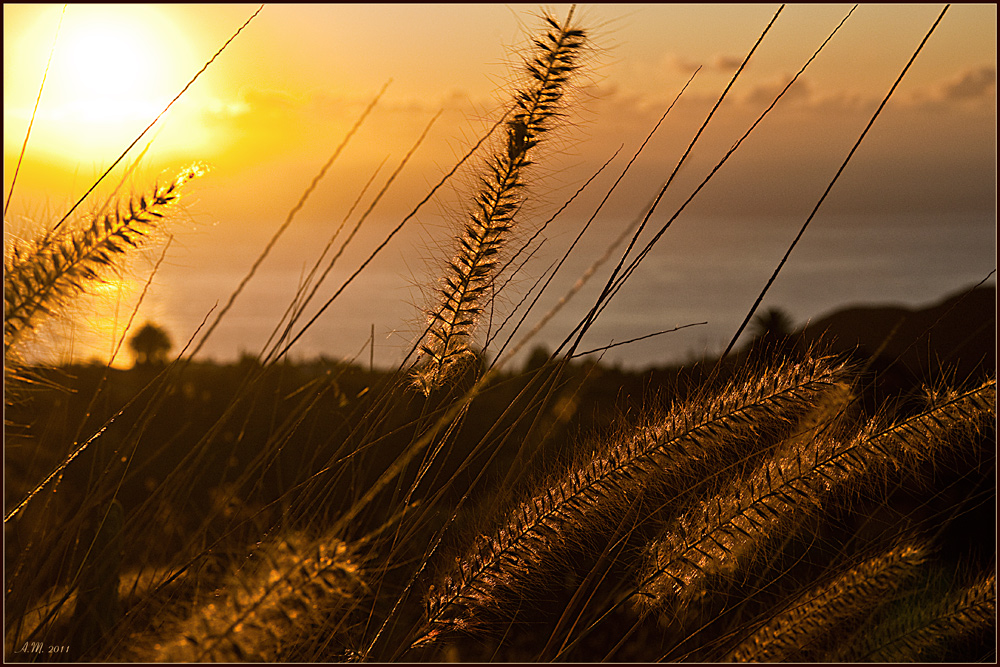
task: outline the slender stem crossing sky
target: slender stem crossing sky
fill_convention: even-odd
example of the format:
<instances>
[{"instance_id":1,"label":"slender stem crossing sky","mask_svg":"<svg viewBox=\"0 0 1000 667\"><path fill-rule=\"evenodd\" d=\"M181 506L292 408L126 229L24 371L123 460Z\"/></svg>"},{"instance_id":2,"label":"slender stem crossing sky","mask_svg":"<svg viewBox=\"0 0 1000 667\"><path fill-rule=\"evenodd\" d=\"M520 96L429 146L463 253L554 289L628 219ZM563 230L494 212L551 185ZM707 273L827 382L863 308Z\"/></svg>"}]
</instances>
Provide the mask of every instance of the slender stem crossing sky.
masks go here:
<instances>
[{"instance_id":1,"label":"slender stem crossing sky","mask_svg":"<svg viewBox=\"0 0 1000 667\"><path fill-rule=\"evenodd\" d=\"M381 162L400 160L436 112L443 114L344 257L343 271L351 272L497 119L522 45L539 24L540 7L495 4L267 5L150 132L152 143L133 180L137 189L162 173L201 160L213 170L191 189L187 220L168 231L178 239L141 312L185 337L213 303L223 302L363 110L388 81L388 88L271 258L274 274L245 298L259 307L232 315L255 332L244 341L224 332L207 349L221 359L255 349L267 337L263 320L279 318L284 306L261 315L262 302L288 305L297 284ZM8 234L31 235L32 228L57 221L251 14L258 5L68 5L4 5L4 194L9 189L51 50L52 59L5 224ZM938 277L939 295L921 283L912 262L941 243L899 219L954 225L955 258L967 247L995 249L996 115L996 5L958 5L951 7L824 205L824 213L884 241L886 250L910 251L897 286L886 280L870 296L924 303L996 267L985 259L969 258L969 277L957 270ZM778 5L584 5L575 13L595 44L568 117L539 163L526 215L543 221L620 147L634 152L695 69L702 69L615 194L605 225L598 220L578 249L581 274L654 195ZM736 246L766 276L791 237L775 230L776 220L803 220L942 6L935 5L862 5L679 221L676 240L668 235L663 245L707 252L700 273L718 272L711 259L736 233L761 232ZM446 257L474 167L429 205L371 268L371 280L356 289L402 305L359 316L350 327L304 342L303 353L355 354L377 323L387 361L404 348L420 322L421 289ZM786 7L679 174L663 211L683 200L782 88L847 12L851 5L792 5ZM795 319L812 318L835 299L861 299L845 291L823 297L827 284L813 284L810 298L800 284L785 287ZM666 320L620 332L620 341L687 324L687 312L648 302L644 309L668 314ZM849 266L859 253L830 243L825 257L803 248L808 267ZM569 220L546 231L549 241L535 259L548 262L579 229ZM584 221L617 173L610 170L607 184L596 183L566 215ZM140 265L111 298L127 304L147 276ZM679 344L682 353L732 336L727 326ZM647 289L684 262L651 259ZM77 336L73 356L105 354ZM632 364L635 346L619 346L614 357ZM512 290L529 289L535 274L513 281ZM763 284L757 276L745 279L748 294ZM773 235L773 250L750 256ZM723 299L692 285L706 302ZM503 306L512 308L523 296L511 292ZM609 345L610 333L584 346ZM569 5L546 7L564 17ZM109 322L94 325L108 338ZM680 285L671 303L683 302Z\"/></svg>"}]
</instances>

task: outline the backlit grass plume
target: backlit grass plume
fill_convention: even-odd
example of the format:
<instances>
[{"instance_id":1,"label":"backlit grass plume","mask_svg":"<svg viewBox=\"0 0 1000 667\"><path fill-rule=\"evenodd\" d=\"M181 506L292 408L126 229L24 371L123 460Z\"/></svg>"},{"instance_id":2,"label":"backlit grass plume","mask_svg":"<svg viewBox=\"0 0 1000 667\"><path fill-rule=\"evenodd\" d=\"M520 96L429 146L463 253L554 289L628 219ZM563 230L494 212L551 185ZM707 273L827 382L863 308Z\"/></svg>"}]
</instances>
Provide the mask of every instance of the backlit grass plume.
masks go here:
<instances>
[{"instance_id":1,"label":"backlit grass plume","mask_svg":"<svg viewBox=\"0 0 1000 667\"><path fill-rule=\"evenodd\" d=\"M131 248L138 247L179 199L181 189L187 182L203 173L200 168L192 167L180 172L174 180L165 185L156 185L148 192L113 204L107 212L95 216L83 227L54 235L47 234L33 243L21 246L12 242L5 252L4 309L4 347L6 360L11 351L38 322L69 296L85 290L86 284L97 280L118 265L118 259Z\"/></svg>"},{"instance_id":2,"label":"backlit grass plume","mask_svg":"<svg viewBox=\"0 0 1000 667\"><path fill-rule=\"evenodd\" d=\"M121 651L111 654L114 660L186 662L269 662L294 659L311 637L323 636L327 643L336 644L334 635L346 635L348 614L357 604L357 594L365 588L359 561L344 542L333 538L315 540L290 531L281 539L265 543L227 577L224 587L191 611L187 617L164 623L156 631L138 633L120 641Z\"/></svg>"},{"instance_id":3,"label":"backlit grass plume","mask_svg":"<svg viewBox=\"0 0 1000 667\"><path fill-rule=\"evenodd\" d=\"M499 256L515 224L515 218L523 202L524 171L530 164L529 155L560 115L561 103L586 42L585 30L572 27L572 11L563 25L549 16L545 17L547 29L543 37L533 40L533 52L524 62L528 81L514 92L514 110L505 125L506 133L501 147L486 159L479 181L479 187L458 242L458 252L448 264L439 292L441 301L429 313L429 327L418 347L422 355L414 374L414 382L426 395L442 384L472 354L469 339L483 309L485 297L495 276Z\"/></svg>"},{"instance_id":4,"label":"backlit grass plume","mask_svg":"<svg viewBox=\"0 0 1000 667\"><path fill-rule=\"evenodd\" d=\"M734 480L716 494L704 498L671 522L647 550L647 561L640 576L643 605L680 610L710 598L714 589L736 580L769 544L784 537L836 495L884 478L889 469L911 470L919 461L931 461L985 428L996 417L995 381L989 381L974 390L952 394L923 412L885 428L875 418L845 433L817 433L811 442L776 448L774 455L746 476Z\"/></svg>"},{"instance_id":5,"label":"backlit grass plume","mask_svg":"<svg viewBox=\"0 0 1000 667\"><path fill-rule=\"evenodd\" d=\"M925 599L927 595L914 595L915 606L899 606L893 615L854 642L846 643L832 656L831 660L849 662L878 662L897 663L928 661L948 661L947 650L949 646L960 646L979 636L987 636L988 645L996 646L996 574L992 571L970 586L949 592L930 602Z\"/></svg>"},{"instance_id":6,"label":"backlit grass plume","mask_svg":"<svg viewBox=\"0 0 1000 667\"><path fill-rule=\"evenodd\" d=\"M325 310L482 143L494 141L477 172L452 257L439 279L414 367L377 369L373 322L367 369L348 358L294 362L289 350L320 313L280 347L227 365L197 358L201 343L163 374L71 362L58 369L23 367L45 381L27 400L8 402L5 465L18 504L5 509L5 661L86 660L118 662L561 661L890 661L995 657L995 524L996 369L958 370L984 352L970 342L952 348L944 313L931 328L908 318L892 345L912 334L925 359L955 357L951 384L884 344L873 356L846 341L844 353L827 357L772 316L784 345L755 345L687 365L630 372L570 352L560 361L539 348L520 371L494 367L457 401L435 400L458 392L501 283L521 277L512 259L529 189L548 187L532 165L569 108L592 36L574 24L572 10L564 22L547 17L497 123L384 240L319 311ZM24 243L5 243L5 357L21 357L42 319L121 271L132 249L148 242L198 169L189 169L171 182L109 204L102 212ZM622 283L615 278L572 335L589 326ZM960 327L995 325L995 314L975 306ZM282 225L229 300L231 305L284 230ZM296 291L286 316L312 297L311 277ZM560 306L616 251L614 245L586 271ZM932 388L924 404L912 368ZM632 226L633 243L647 228Z\"/></svg>"},{"instance_id":7,"label":"backlit grass plume","mask_svg":"<svg viewBox=\"0 0 1000 667\"><path fill-rule=\"evenodd\" d=\"M909 544L891 549L844 571L794 601L787 610L774 616L728 656L725 662L774 662L791 660L815 660L818 656L816 648L828 647L832 637L843 636L838 633L840 626L854 619L866 618L872 609L891 600L893 595L919 572L919 568L928 560L929 550L925 545Z\"/></svg>"},{"instance_id":8,"label":"backlit grass plume","mask_svg":"<svg viewBox=\"0 0 1000 667\"><path fill-rule=\"evenodd\" d=\"M491 537L479 536L474 549L458 560L457 567L443 577L429 597L428 640L447 627L466 629L482 624L490 615L500 613L537 587L539 573L551 569L568 546L577 545L583 552L592 551L597 540L615 530L630 507L640 496L667 497L687 491L699 481L753 454L766 440L792 434L798 422L829 401L827 394L843 392L844 367L822 358L795 363L783 362L747 374L718 389L675 405L665 416L599 448L592 459L575 464L567 473L550 481L529 500L518 505Z\"/></svg>"}]
</instances>

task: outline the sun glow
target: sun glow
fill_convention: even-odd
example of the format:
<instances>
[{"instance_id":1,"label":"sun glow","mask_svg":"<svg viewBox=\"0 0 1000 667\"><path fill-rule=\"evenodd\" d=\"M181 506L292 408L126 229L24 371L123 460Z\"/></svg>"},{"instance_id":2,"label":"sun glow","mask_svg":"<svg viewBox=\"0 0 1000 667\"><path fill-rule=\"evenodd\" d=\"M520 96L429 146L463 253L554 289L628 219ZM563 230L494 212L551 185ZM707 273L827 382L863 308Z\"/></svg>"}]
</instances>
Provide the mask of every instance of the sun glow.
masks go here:
<instances>
[{"instance_id":1,"label":"sun glow","mask_svg":"<svg viewBox=\"0 0 1000 667\"><path fill-rule=\"evenodd\" d=\"M186 81L193 70L187 40L160 8L153 6L119 5L69 5L64 15L33 128L33 143L37 149L70 161L92 161L97 156L123 148L157 116ZM29 118L57 23L51 13L19 39L17 76L21 81L16 99L11 101L5 84L5 114L20 133ZM5 63L5 79L11 74L10 63ZM32 91L31 97L21 91Z\"/></svg>"}]
</instances>

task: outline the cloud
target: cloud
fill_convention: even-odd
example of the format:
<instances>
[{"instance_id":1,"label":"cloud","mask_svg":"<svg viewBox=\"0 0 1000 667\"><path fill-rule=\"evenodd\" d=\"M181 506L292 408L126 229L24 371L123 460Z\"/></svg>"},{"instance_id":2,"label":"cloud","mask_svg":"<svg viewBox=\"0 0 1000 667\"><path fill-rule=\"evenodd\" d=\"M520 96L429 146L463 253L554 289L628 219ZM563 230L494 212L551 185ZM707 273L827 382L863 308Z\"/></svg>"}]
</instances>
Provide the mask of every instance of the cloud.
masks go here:
<instances>
[{"instance_id":1,"label":"cloud","mask_svg":"<svg viewBox=\"0 0 1000 667\"><path fill-rule=\"evenodd\" d=\"M733 72L738 69L743 62L744 58L743 57L719 54L714 57L710 66L715 70L721 72Z\"/></svg>"},{"instance_id":2,"label":"cloud","mask_svg":"<svg viewBox=\"0 0 1000 667\"><path fill-rule=\"evenodd\" d=\"M944 99L958 101L981 99L988 96L993 97L996 93L996 83L997 75L995 66L984 65L976 68L969 69L959 73L956 77L943 83L940 90Z\"/></svg>"},{"instance_id":3,"label":"cloud","mask_svg":"<svg viewBox=\"0 0 1000 667\"><path fill-rule=\"evenodd\" d=\"M807 77L800 77L784 94L780 102L781 106L790 106L820 114L848 114L867 109L872 109L878 104L879 98L849 89L835 89L818 87ZM771 103L793 77L790 73L761 82L754 86L740 98L741 102L757 107L762 107Z\"/></svg>"},{"instance_id":4,"label":"cloud","mask_svg":"<svg viewBox=\"0 0 1000 667\"><path fill-rule=\"evenodd\" d=\"M992 64L966 68L947 79L930 84L913 91L908 95L904 93L895 95L893 103L929 109L958 105L963 106L993 104L996 96L996 66ZM785 93L781 103L822 113L847 113L873 107L881 99L881 95L871 95L848 89L833 89L817 88L809 78L802 77ZM769 104L791 80L791 74L787 73L758 83L738 98L741 102L755 107ZM733 65L737 59L718 56L712 67L719 68Z\"/></svg>"},{"instance_id":5,"label":"cloud","mask_svg":"<svg viewBox=\"0 0 1000 667\"><path fill-rule=\"evenodd\" d=\"M225 125L257 130L282 124L287 134L315 131L310 126L328 123L331 118L355 117L371 102L374 94L370 91L344 95L320 91L313 91L297 94L285 90L245 87L232 99L211 99L202 106L202 120L211 125ZM468 94L459 90L449 90L434 98L394 97L390 95L384 96L377 107L378 112L426 117L443 108L468 107Z\"/></svg>"},{"instance_id":6,"label":"cloud","mask_svg":"<svg viewBox=\"0 0 1000 667\"><path fill-rule=\"evenodd\" d=\"M773 101L791 79L790 75L758 84L745 94L744 101L755 105L766 105ZM785 93L782 99L784 103L798 102L809 103L814 97L814 92L812 86L806 79L800 78Z\"/></svg>"},{"instance_id":7,"label":"cloud","mask_svg":"<svg viewBox=\"0 0 1000 667\"><path fill-rule=\"evenodd\" d=\"M894 104L929 109L935 108L942 110L946 107L990 104L994 103L996 92L996 66L984 65L963 70L948 79L930 84L906 94L897 94L894 98ZM807 78L801 78L785 93L782 103L828 113L844 113L872 107L881 99L881 95L869 95L846 89L833 90L816 88ZM767 105L784 87L792 76L785 75L758 84L741 97L742 102L755 105Z\"/></svg>"},{"instance_id":8,"label":"cloud","mask_svg":"<svg viewBox=\"0 0 1000 667\"><path fill-rule=\"evenodd\" d=\"M995 105L996 87L996 65L982 65L964 69L948 79L921 88L913 92L908 99L911 104L928 108L935 108L958 105L962 106Z\"/></svg>"},{"instance_id":9,"label":"cloud","mask_svg":"<svg viewBox=\"0 0 1000 667\"><path fill-rule=\"evenodd\" d=\"M207 120L217 119L232 118L240 116L250 112L251 108L249 104L242 100L238 100L229 102L217 99L211 99L205 106L204 114Z\"/></svg>"},{"instance_id":10,"label":"cloud","mask_svg":"<svg viewBox=\"0 0 1000 667\"><path fill-rule=\"evenodd\" d=\"M700 67L708 71L720 73L732 73L743 63L743 57L723 54L717 54L706 62L702 62L676 54L670 54L664 57L664 62L667 67L681 74L689 75Z\"/></svg>"},{"instance_id":11,"label":"cloud","mask_svg":"<svg viewBox=\"0 0 1000 667\"><path fill-rule=\"evenodd\" d=\"M664 62L667 67L681 74L688 75L697 70L701 63L675 54L670 54L664 57Z\"/></svg>"},{"instance_id":12,"label":"cloud","mask_svg":"<svg viewBox=\"0 0 1000 667\"><path fill-rule=\"evenodd\" d=\"M211 99L205 104L203 109L204 119L209 122L216 121L224 122L249 115L259 116L288 115L303 107L307 104L307 100L282 90L242 87L234 100Z\"/></svg>"}]
</instances>

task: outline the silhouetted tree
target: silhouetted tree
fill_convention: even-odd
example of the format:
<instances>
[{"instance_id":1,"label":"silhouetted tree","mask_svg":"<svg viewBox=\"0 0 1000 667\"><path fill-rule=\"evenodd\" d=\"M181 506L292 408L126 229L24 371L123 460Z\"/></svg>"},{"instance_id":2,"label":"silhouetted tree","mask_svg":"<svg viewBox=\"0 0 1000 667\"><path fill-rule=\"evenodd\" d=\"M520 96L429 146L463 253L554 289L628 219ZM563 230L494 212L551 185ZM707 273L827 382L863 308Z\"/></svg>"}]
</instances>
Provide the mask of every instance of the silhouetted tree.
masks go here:
<instances>
[{"instance_id":1,"label":"silhouetted tree","mask_svg":"<svg viewBox=\"0 0 1000 667\"><path fill-rule=\"evenodd\" d=\"M798 340L794 335L794 326L790 317L783 310L776 308L772 308L759 314L754 318L751 330L754 338L751 344L751 355L766 358L793 355L800 351L801 347Z\"/></svg>"},{"instance_id":2,"label":"silhouetted tree","mask_svg":"<svg viewBox=\"0 0 1000 667\"><path fill-rule=\"evenodd\" d=\"M167 356L172 346L172 342L165 330L154 324L148 322L129 339L129 344L135 355L135 366L154 365L166 364Z\"/></svg>"},{"instance_id":3,"label":"silhouetted tree","mask_svg":"<svg viewBox=\"0 0 1000 667\"><path fill-rule=\"evenodd\" d=\"M551 353L549 349L544 345L537 345L531 352L525 363L524 372L527 373L538 369L548 363Z\"/></svg>"}]
</instances>

